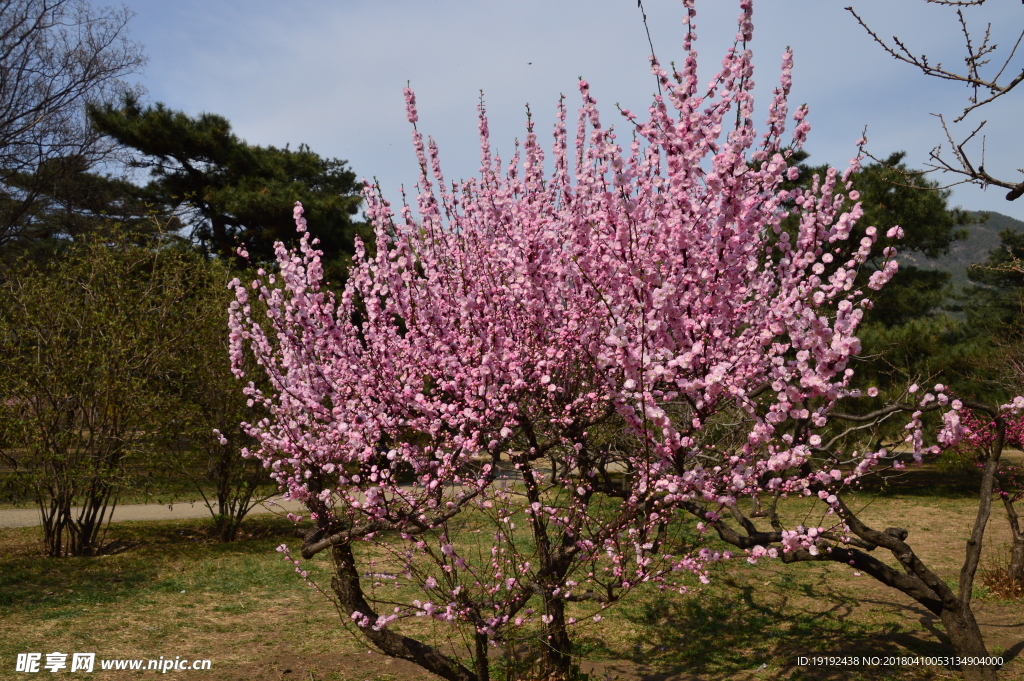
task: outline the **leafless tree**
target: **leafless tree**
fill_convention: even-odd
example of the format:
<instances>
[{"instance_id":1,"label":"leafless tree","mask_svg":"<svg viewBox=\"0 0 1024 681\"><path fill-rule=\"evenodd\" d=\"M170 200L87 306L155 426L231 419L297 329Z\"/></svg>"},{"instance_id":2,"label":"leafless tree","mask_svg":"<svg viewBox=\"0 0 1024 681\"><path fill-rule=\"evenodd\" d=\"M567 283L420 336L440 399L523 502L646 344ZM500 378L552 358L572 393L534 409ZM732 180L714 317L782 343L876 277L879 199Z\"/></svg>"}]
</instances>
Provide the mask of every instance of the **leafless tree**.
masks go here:
<instances>
[{"instance_id":1,"label":"leafless tree","mask_svg":"<svg viewBox=\"0 0 1024 681\"><path fill-rule=\"evenodd\" d=\"M987 0L924 0L929 3L956 7L956 15L965 44L966 53L963 70L951 70L938 63L932 63L926 55L913 53L900 38L893 36L891 42L881 38L851 6L846 8L875 41L892 57L917 68L925 75L968 85L972 92L964 109L951 123L963 123L969 114L1010 92L1024 80L1024 67L1011 65L1024 37L1023 29L1008 54L993 63L998 47L992 40L990 22L986 27L979 43L976 30L973 35L964 14L963 7L984 5ZM944 188L965 183L972 183L985 187L991 185L1009 189L1005 199L1012 201L1024 195L1024 182L1015 182L1007 178L998 178L989 174L984 168L984 137L980 160L976 155L972 161L965 147L978 136L987 121L981 121L964 137L958 141L943 114L935 114L939 119L953 158L943 155L943 145L936 146L930 153L929 169L961 176L958 181L947 184Z\"/></svg>"},{"instance_id":2,"label":"leafless tree","mask_svg":"<svg viewBox=\"0 0 1024 681\"><path fill-rule=\"evenodd\" d=\"M109 144L90 128L85 113L85 103L110 101L128 87L122 79L145 63L140 45L128 39L126 27L132 15L126 7L93 9L86 0L0 0L0 181L5 205L0 221L0 245L8 240L19 219L19 209L30 211L34 199L32 190L12 190L5 180L14 174L32 173L47 161L74 156L96 161L109 151Z\"/></svg>"}]
</instances>

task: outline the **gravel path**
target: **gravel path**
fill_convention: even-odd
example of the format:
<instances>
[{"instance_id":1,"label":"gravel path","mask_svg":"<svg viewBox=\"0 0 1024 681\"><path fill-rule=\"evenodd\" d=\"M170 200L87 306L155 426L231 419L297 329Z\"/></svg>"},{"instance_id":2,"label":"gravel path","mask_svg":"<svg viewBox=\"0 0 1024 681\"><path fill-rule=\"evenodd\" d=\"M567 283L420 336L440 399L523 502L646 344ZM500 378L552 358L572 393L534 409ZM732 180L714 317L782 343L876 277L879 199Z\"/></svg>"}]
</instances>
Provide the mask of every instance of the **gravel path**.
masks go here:
<instances>
[{"instance_id":1,"label":"gravel path","mask_svg":"<svg viewBox=\"0 0 1024 681\"><path fill-rule=\"evenodd\" d=\"M168 520L210 517L210 512L202 502L192 503L184 502L171 505L161 504L137 504L116 506L111 522L154 520ZM27 509L0 509L0 527L24 527L39 526L41 523L38 509L29 508ZM281 502L269 507L265 504L261 504L250 510L249 515L272 513L301 512L305 509L300 502ZM77 514L77 507L72 514Z\"/></svg>"}]
</instances>

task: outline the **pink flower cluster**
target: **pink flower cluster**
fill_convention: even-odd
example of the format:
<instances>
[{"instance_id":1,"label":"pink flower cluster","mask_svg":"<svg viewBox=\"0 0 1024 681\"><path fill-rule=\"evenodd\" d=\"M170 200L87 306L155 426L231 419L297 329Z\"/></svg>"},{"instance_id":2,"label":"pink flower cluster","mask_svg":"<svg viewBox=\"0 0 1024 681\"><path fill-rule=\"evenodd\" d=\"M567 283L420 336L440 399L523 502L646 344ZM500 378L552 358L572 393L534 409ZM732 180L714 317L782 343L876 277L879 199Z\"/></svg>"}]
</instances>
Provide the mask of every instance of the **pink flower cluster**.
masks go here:
<instances>
[{"instance_id":1,"label":"pink flower cluster","mask_svg":"<svg viewBox=\"0 0 1024 681\"><path fill-rule=\"evenodd\" d=\"M962 455L974 457L988 450L995 444L997 436L996 424L992 419L960 405L960 400L956 400L953 405L957 412L958 438L947 443ZM1024 466L1004 458L998 463L995 492L1011 504L1024 498ZM1005 428L1003 446L1018 449L1024 449L1024 403L1024 397L1018 396L1011 402L1001 406Z\"/></svg>"},{"instance_id":2,"label":"pink flower cluster","mask_svg":"<svg viewBox=\"0 0 1024 681\"><path fill-rule=\"evenodd\" d=\"M372 256L360 242L341 296L323 290L320 257L297 204L298 252L277 245L278 275L262 275L248 287L237 281L230 315L232 366L241 377L243 343L252 348L269 381L269 391L251 381L245 391L269 416L245 427L260 442L256 451L289 498L305 501L326 533L377 541L403 569L400 580L367 579L391 603L404 599L396 590L412 585L425 594L385 616L351 612L359 626L382 627L402 615L471 623L495 639L503 626L528 624L536 615L524 605L535 594L548 602L591 599L602 610L623 590L648 581L679 589L674 571L702 572L711 554L668 555L664 536L681 508L693 501L732 504L738 496L769 490L806 494L824 476L838 485L840 471L796 474L821 441L833 403L849 393L850 359L861 347L855 332L870 301L854 281L878 236L872 228L852 253L845 246L862 207L842 210L859 158L842 178L832 169L808 190L782 191L790 156L810 131L805 106L789 114L792 53L782 54L782 75L760 138L753 127L752 52L737 42L707 88L698 87L692 0L686 1L690 22L682 70L669 74L652 60L665 96L656 96L645 121L624 110L625 144L616 130L603 124L587 81L578 84L582 101L571 146L564 102L558 105L550 160L541 148L532 122L508 163L492 154L485 111L480 107L481 176L449 185L442 175L436 145L419 134L415 95L406 89L407 113L421 170L414 206L393 207L372 184L366 186L367 213L376 230ZM460 541L452 521L468 508L489 521L491 542ZM739 414L739 440L722 447L707 437L707 427L724 413ZM897 269L892 249L868 286L881 287ZM615 421L629 443L618 447L598 435ZM752 30L750 1L743 1L739 39L747 41ZM812 547L815 529L789 536L784 545ZM265 320L253 314L252 291L266 306ZM783 140L789 118L796 124L791 139ZM601 498L615 497L614 514Z\"/></svg>"}]
</instances>

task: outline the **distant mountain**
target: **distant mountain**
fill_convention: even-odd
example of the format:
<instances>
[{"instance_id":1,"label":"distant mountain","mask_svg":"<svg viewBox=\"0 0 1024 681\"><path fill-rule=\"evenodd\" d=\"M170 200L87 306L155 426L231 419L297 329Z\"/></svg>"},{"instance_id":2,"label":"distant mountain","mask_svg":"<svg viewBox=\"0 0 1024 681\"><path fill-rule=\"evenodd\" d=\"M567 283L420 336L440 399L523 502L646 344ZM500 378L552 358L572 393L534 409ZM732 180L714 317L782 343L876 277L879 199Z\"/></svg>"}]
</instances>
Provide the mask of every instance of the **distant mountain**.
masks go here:
<instances>
[{"instance_id":1,"label":"distant mountain","mask_svg":"<svg viewBox=\"0 0 1024 681\"><path fill-rule=\"evenodd\" d=\"M1016 232L1024 232L1024 222L1002 214L991 212L970 211L969 214L980 220L987 217L984 221L966 226L970 236L965 240L954 242L948 255L933 259L924 257L920 254L907 254L899 257L900 262L915 265L923 269L948 271L952 276L952 285L957 291L972 283L967 279L967 269L970 265L986 261L989 253L1000 245L999 233L1006 230L1012 230Z\"/></svg>"}]
</instances>

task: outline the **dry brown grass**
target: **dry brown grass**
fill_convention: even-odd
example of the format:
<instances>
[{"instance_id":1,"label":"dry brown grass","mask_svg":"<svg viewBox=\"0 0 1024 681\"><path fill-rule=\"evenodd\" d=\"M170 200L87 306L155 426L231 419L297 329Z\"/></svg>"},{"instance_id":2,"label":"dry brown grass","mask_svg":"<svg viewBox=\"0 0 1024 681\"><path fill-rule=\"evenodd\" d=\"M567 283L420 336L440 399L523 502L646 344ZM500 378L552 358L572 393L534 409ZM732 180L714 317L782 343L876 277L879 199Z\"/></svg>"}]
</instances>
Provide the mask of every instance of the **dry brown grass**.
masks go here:
<instances>
[{"instance_id":1,"label":"dry brown grass","mask_svg":"<svg viewBox=\"0 0 1024 681\"><path fill-rule=\"evenodd\" d=\"M169 672L161 678L296 681L409 681L426 678L417 667L373 653L347 630L329 602L301 581L272 548L283 541L298 545L290 524L262 517L249 526L249 539L225 546L208 539L202 522L118 524L110 532L121 552L91 559L49 559L41 556L37 529L0 530L5 553L0 559L0 678L28 678L13 671L17 652L96 652L100 658L152 658L178 655L214 661L212 672ZM798 667L797 656L830 655L922 656L949 653L940 622L911 599L837 564L787 566L771 560L752 567L741 558L717 569L711 585L686 596L637 590L596 624L589 620L575 630L583 670L593 680L617 677L623 681L679 681L701 679L808 679L957 678L952 670L914 665L844 668ZM921 478L924 492L896 496L865 491L854 498L866 520L882 527L898 525L910 530L908 540L946 580L955 581L976 502L967 494L935 494L937 480ZM1007 599L981 580L976 591L975 610L991 653L1008 659L1001 678L1024 679L1024 601ZM983 565L994 570L1009 536L1005 520L997 512L990 523ZM790 521L817 525L828 519L804 500L784 508ZM439 630L420 620L404 625L410 635L431 637L447 647ZM327 558L319 557L308 567L318 583L328 583ZM128 672L95 672L91 678L147 676ZM387 555L366 545L383 562Z\"/></svg>"}]
</instances>

